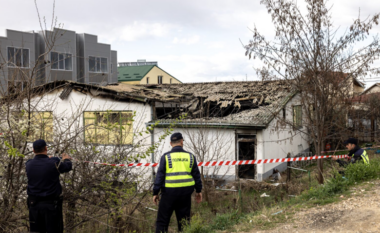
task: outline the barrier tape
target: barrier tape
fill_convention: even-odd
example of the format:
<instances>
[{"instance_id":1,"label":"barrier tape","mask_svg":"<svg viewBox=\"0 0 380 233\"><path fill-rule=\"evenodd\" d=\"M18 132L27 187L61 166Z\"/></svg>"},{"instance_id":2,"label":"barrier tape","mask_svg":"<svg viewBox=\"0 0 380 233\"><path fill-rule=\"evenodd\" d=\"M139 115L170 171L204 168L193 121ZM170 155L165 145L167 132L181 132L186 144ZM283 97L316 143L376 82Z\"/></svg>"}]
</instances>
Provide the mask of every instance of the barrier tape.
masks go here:
<instances>
[{"instance_id":1,"label":"barrier tape","mask_svg":"<svg viewBox=\"0 0 380 233\"><path fill-rule=\"evenodd\" d=\"M221 166L225 166L246 165L258 164L275 163L292 162L297 161L304 161L320 159L328 158L332 157L343 158L347 157L347 155L338 155L334 156L330 155L325 155L327 156L318 156L306 157L284 158L273 159L255 160L248 160L226 161L216 161L202 162L198 162L198 166L208 167ZM118 167L156 167L160 164L158 163L140 163L118 164L113 164L96 162L84 161L86 163L90 163L94 164L111 166Z\"/></svg>"}]
</instances>

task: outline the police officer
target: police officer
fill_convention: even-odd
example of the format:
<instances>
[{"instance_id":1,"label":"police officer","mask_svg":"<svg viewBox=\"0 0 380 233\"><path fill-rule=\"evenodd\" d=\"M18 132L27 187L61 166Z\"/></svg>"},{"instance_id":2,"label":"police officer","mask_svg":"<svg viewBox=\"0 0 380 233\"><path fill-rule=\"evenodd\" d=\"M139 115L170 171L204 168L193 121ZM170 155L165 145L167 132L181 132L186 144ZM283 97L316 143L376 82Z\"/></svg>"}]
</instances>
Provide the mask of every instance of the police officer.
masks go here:
<instances>
[{"instance_id":1,"label":"police officer","mask_svg":"<svg viewBox=\"0 0 380 233\"><path fill-rule=\"evenodd\" d=\"M64 153L62 155L62 160L56 157L47 156L47 146L45 140L40 139L33 142L33 151L36 156L32 159L27 161L26 166L26 171L28 179L28 184L27 188L30 228L30 232L56 233L63 232L62 200L60 196L62 189L59 179L60 174L68 172L72 170L72 165L70 156Z\"/></svg>"},{"instance_id":2,"label":"police officer","mask_svg":"<svg viewBox=\"0 0 380 233\"><path fill-rule=\"evenodd\" d=\"M172 150L164 154L161 158L153 189L153 202L157 205L159 198L158 193L161 189L161 200L159 204L156 226L156 233L164 233L168 232L168 227L172 213L175 211L178 224L178 229L181 233L184 224L188 223L190 219L191 201L191 194L196 190L196 200L199 204L202 200L202 196L201 192L202 188L202 183L196 159L192 154L183 149L183 138L181 133L173 133L170 138L171 142Z\"/></svg>"},{"instance_id":3,"label":"police officer","mask_svg":"<svg viewBox=\"0 0 380 233\"><path fill-rule=\"evenodd\" d=\"M348 161L340 160L336 157L333 157L333 160L337 161L341 167L345 167L350 163L355 163L359 161L363 161L365 164L369 164L369 158L366 151L358 146L358 142L357 139L353 138L349 138L348 140L344 142L344 143L349 151L348 157Z\"/></svg>"}]
</instances>

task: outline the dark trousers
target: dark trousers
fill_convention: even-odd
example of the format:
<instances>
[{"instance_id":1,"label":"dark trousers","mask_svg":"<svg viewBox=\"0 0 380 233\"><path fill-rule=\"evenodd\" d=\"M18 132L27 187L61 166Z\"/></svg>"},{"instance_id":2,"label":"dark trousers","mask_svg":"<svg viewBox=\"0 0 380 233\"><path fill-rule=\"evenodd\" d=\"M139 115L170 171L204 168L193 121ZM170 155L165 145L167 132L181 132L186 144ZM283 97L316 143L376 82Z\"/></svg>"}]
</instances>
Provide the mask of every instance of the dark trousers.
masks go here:
<instances>
[{"instance_id":1,"label":"dark trousers","mask_svg":"<svg viewBox=\"0 0 380 233\"><path fill-rule=\"evenodd\" d=\"M183 226L187 224L190 220L191 200L191 195L181 196L170 196L163 194L160 201L159 206L157 219L156 226L156 233L168 233L168 228L173 211L175 211L176 216L178 223L178 230L180 233L183 229Z\"/></svg>"},{"instance_id":2,"label":"dark trousers","mask_svg":"<svg viewBox=\"0 0 380 233\"><path fill-rule=\"evenodd\" d=\"M62 199L53 200L45 201L41 201L30 199L28 198L29 215L30 227L30 232L47 233L63 233L63 226L62 205Z\"/></svg>"},{"instance_id":3,"label":"dark trousers","mask_svg":"<svg viewBox=\"0 0 380 233\"><path fill-rule=\"evenodd\" d=\"M338 159L338 160L335 161L339 164L340 167L347 167L349 163L347 161L341 160Z\"/></svg>"}]
</instances>

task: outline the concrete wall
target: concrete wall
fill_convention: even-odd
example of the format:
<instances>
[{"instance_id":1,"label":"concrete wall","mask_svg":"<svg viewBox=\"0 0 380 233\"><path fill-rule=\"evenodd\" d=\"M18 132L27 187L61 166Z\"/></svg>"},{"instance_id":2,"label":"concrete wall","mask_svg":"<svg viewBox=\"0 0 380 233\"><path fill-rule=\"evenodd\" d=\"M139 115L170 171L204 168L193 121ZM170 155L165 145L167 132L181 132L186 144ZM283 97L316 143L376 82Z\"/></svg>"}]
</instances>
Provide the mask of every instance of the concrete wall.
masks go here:
<instances>
[{"instance_id":1,"label":"concrete wall","mask_svg":"<svg viewBox=\"0 0 380 233\"><path fill-rule=\"evenodd\" d=\"M110 65L112 61L111 58L111 46L107 44L102 44L98 42L97 36L88 34L83 34L82 37L83 37L84 59L84 77L85 83L100 83L104 81L107 82L113 82L111 78L111 70ZM93 72L89 70L89 56L107 58L107 72Z\"/></svg>"},{"instance_id":2,"label":"concrete wall","mask_svg":"<svg viewBox=\"0 0 380 233\"><path fill-rule=\"evenodd\" d=\"M76 33L72 31L56 28L52 31L47 31L39 32L38 43L45 44L44 49L42 53L47 55L44 56L46 60L50 62L45 67L45 81L48 82L59 80L64 80L77 81L77 61L76 56L77 52ZM52 52L55 52L63 54L71 54L71 70L53 69L53 61L51 55ZM54 47L50 47L51 44Z\"/></svg>"},{"instance_id":3,"label":"concrete wall","mask_svg":"<svg viewBox=\"0 0 380 233\"><path fill-rule=\"evenodd\" d=\"M178 128L173 130L176 132L181 132L184 138L184 149L189 152L194 154L199 162L204 161L222 161L235 160L235 152L236 148L235 141L235 130L231 129L222 129L200 128ZM204 167L204 175L222 178L228 180L235 180L235 166L220 166L218 167ZM166 152L170 151L172 147L170 145L170 136L162 141L156 154L155 155L154 162L159 162L162 155ZM160 135L163 135L164 129L160 128L156 128L154 132L154 141L158 143Z\"/></svg>"},{"instance_id":4,"label":"concrete wall","mask_svg":"<svg viewBox=\"0 0 380 233\"><path fill-rule=\"evenodd\" d=\"M23 32L12 30L6 30L4 37L0 37L0 92L0 96L2 93L6 93L8 86L8 80L16 80L20 81L23 80L25 81L29 76L30 69L34 66L36 62L35 39L33 32ZM8 65L8 47L21 48L29 50L29 68L21 67L12 67ZM34 79L36 77L31 77Z\"/></svg>"},{"instance_id":5,"label":"concrete wall","mask_svg":"<svg viewBox=\"0 0 380 233\"><path fill-rule=\"evenodd\" d=\"M258 131L257 138L257 153L258 159L264 159L285 158L289 152L292 157L301 152L309 151L308 137L298 130L294 130L292 126L288 124L286 125L281 125L281 121L279 118L283 117L282 111L278 115L269 125L265 130ZM266 164L258 165L257 169L257 180L263 180L272 175L274 167L282 171L286 169L287 163L273 163L271 164ZM289 101L285 107L286 121L289 122L293 122L293 105L300 105L300 96L296 95L293 99ZM305 120L305 115L302 116Z\"/></svg>"},{"instance_id":6,"label":"concrete wall","mask_svg":"<svg viewBox=\"0 0 380 233\"><path fill-rule=\"evenodd\" d=\"M182 83L180 82L172 76L156 66L149 71L147 75L145 75L143 79L140 82L140 84L147 84L147 79L149 76L149 84L158 84L158 76L163 76L162 83L166 83L169 84L171 79L172 83ZM129 81L128 83L130 83Z\"/></svg>"},{"instance_id":7,"label":"concrete wall","mask_svg":"<svg viewBox=\"0 0 380 233\"><path fill-rule=\"evenodd\" d=\"M110 82L113 83L118 83L118 73L117 66L118 62L117 57L117 51L111 50L111 63L112 67L111 67L112 69L110 71L110 77L111 75Z\"/></svg>"}]
</instances>

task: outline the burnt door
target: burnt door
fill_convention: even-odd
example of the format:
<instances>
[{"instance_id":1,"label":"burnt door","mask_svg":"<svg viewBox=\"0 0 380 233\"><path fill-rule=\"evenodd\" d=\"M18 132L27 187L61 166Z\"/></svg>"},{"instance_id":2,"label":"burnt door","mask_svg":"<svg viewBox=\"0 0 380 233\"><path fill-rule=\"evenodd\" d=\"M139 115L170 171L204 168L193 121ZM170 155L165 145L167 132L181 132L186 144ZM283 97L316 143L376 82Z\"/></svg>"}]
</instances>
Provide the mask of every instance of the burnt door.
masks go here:
<instances>
[{"instance_id":1,"label":"burnt door","mask_svg":"<svg viewBox=\"0 0 380 233\"><path fill-rule=\"evenodd\" d=\"M256 136L251 136L239 135L238 140L238 160L255 160ZM253 179L255 178L256 170L256 165L251 164L253 165L238 165L238 177L240 178Z\"/></svg>"}]
</instances>

